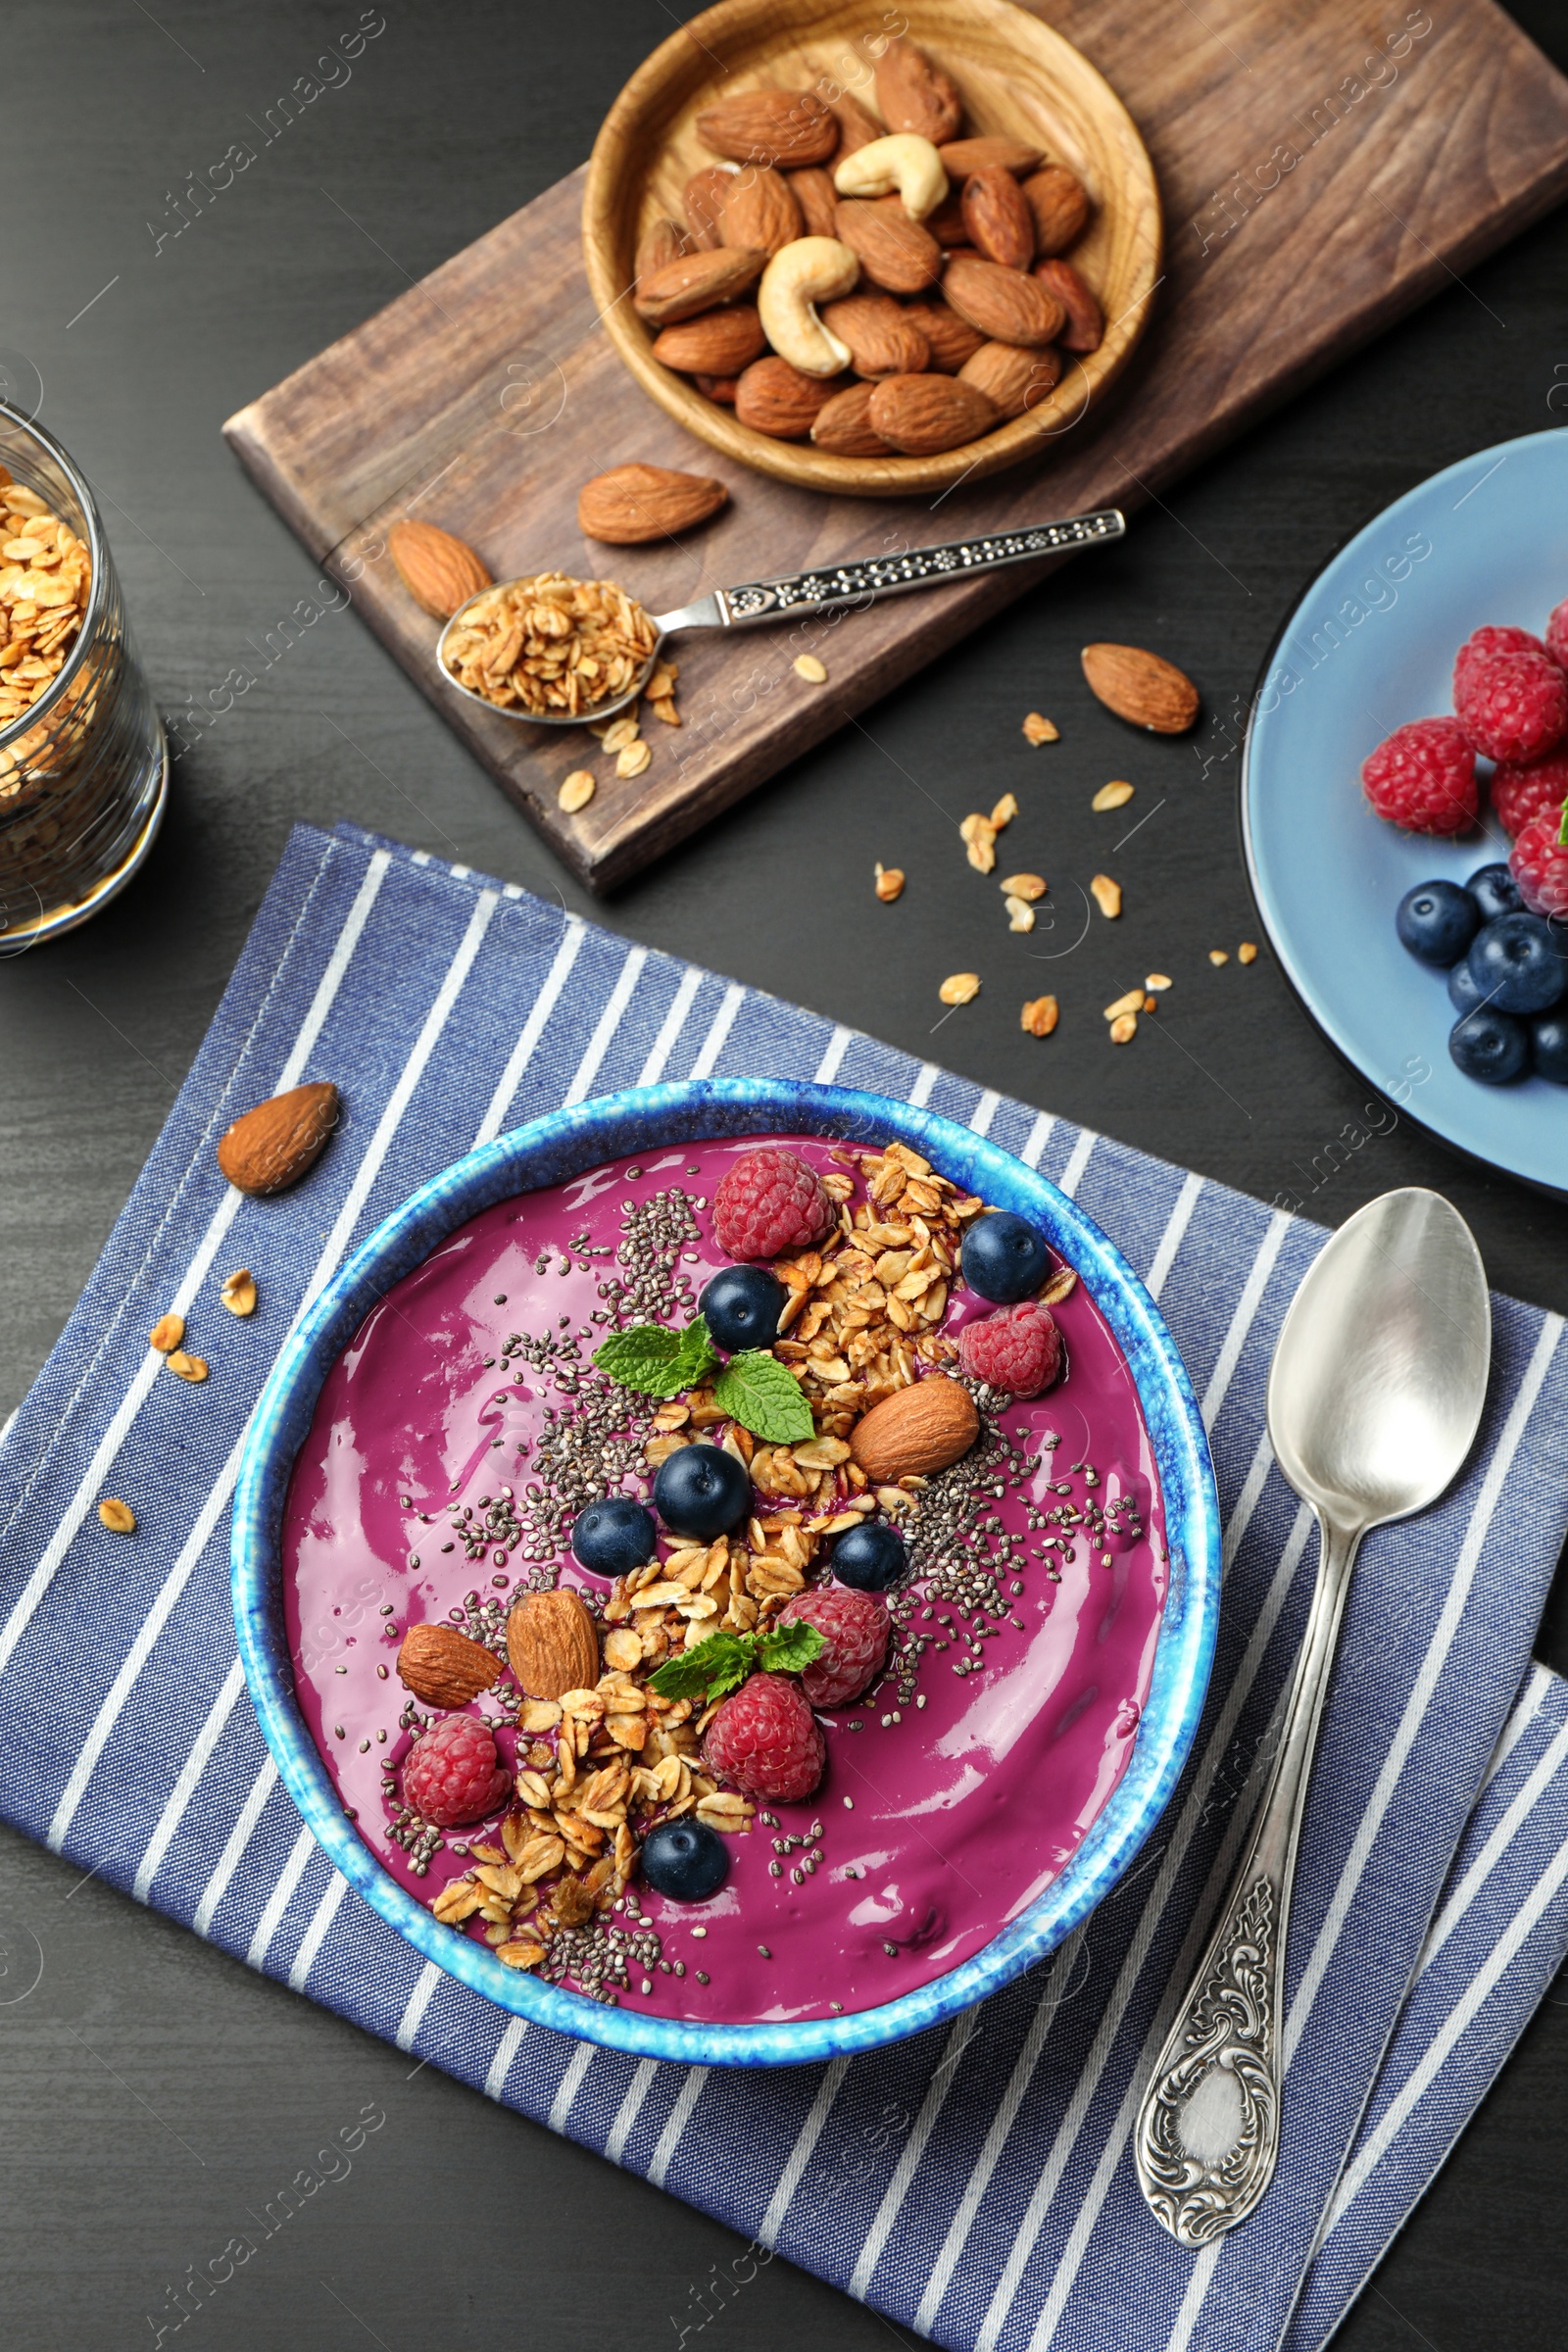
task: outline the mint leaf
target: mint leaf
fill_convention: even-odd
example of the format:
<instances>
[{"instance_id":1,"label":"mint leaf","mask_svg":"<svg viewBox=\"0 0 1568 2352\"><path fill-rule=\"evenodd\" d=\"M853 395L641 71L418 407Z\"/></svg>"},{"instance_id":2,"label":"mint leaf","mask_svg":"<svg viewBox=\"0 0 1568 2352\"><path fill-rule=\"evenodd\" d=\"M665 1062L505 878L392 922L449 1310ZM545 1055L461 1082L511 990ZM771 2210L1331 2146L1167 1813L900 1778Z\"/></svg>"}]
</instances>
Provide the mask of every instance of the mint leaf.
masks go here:
<instances>
[{"instance_id":1,"label":"mint leaf","mask_svg":"<svg viewBox=\"0 0 1568 2352\"><path fill-rule=\"evenodd\" d=\"M649 1688L665 1698L721 1695L740 1686L751 1670L758 1640L752 1636L721 1632L708 1636L703 1642L667 1660L649 1679Z\"/></svg>"},{"instance_id":2,"label":"mint leaf","mask_svg":"<svg viewBox=\"0 0 1568 2352\"><path fill-rule=\"evenodd\" d=\"M634 1391L661 1398L673 1397L698 1384L715 1360L705 1320L700 1315L680 1334L659 1325L640 1325L612 1335L596 1350L592 1360L615 1382Z\"/></svg>"},{"instance_id":3,"label":"mint leaf","mask_svg":"<svg viewBox=\"0 0 1568 2352\"><path fill-rule=\"evenodd\" d=\"M774 1624L758 1639L760 1665L768 1671L800 1673L814 1660L825 1646L823 1635L817 1627L803 1620L795 1620L785 1624Z\"/></svg>"},{"instance_id":4,"label":"mint leaf","mask_svg":"<svg viewBox=\"0 0 1568 2352\"><path fill-rule=\"evenodd\" d=\"M778 1358L763 1350L746 1350L731 1357L713 1386L714 1402L725 1414L770 1444L808 1443L814 1435L811 1412L794 1376Z\"/></svg>"}]
</instances>

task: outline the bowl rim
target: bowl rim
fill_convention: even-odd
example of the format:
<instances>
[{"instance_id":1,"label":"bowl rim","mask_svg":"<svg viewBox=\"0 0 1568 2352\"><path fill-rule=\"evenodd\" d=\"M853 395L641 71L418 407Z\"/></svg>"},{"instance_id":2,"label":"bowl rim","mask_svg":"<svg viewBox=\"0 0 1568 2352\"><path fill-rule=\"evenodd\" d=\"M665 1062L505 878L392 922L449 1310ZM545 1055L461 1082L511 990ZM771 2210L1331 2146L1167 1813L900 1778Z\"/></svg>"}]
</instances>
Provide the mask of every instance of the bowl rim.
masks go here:
<instances>
[{"instance_id":1,"label":"bowl rim","mask_svg":"<svg viewBox=\"0 0 1568 2352\"><path fill-rule=\"evenodd\" d=\"M230 1578L240 1657L261 1727L288 1792L327 1856L353 1887L429 1962L505 2012L635 2056L708 2065L793 2065L853 2055L938 2025L1000 1989L1056 1947L1111 1889L1155 1825L1186 1763L1202 1710L1218 1631L1222 1530L1206 1437L1189 1376L1152 1299L1114 1246L1068 1197L1010 1153L936 1112L861 1091L796 1081L742 1078L688 1081L627 1091L556 1111L478 1148L418 1188L366 1239L293 1327L260 1395L247 1434L233 1502ZM829 2018L743 2025L668 2019L603 2004L508 1968L487 1949L441 1923L386 1872L346 1815L297 1705L279 1601L279 1530L295 1459L328 1372L373 1304L459 1226L497 1201L662 1144L788 1132L906 1143L992 1202L1035 1217L1078 1273L1127 1356L1161 1481L1171 1571L1150 1690L1127 1768L1061 1875L977 1954L922 1986L873 2008Z\"/></svg>"},{"instance_id":2,"label":"bowl rim","mask_svg":"<svg viewBox=\"0 0 1568 2352\"><path fill-rule=\"evenodd\" d=\"M652 358L651 335L627 303L628 285L612 265L624 157L638 148L642 113L694 44L721 55L752 17L777 18L775 0L721 0L667 37L636 70L614 98L595 139L583 191L581 249L593 302L619 360L646 392L683 428L727 458L797 487L865 497L897 498L985 477L1045 452L1100 405L1127 368L1150 321L1163 262L1164 230L1158 179L1143 134L1118 94L1087 54L1052 24L1010 0L971 0L971 4L1021 19L1030 39L1070 52L1098 86L1105 121L1115 125L1141 180L1142 231L1136 292L1091 355L1063 354L1074 363L1045 401L971 443L928 457L848 458L817 450L811 443L782 441L745 425ZM1088 391L1073 414L1076 385ZM831 9L834 0L811 0L818 9Z\"/></svg>"}]
</instances>

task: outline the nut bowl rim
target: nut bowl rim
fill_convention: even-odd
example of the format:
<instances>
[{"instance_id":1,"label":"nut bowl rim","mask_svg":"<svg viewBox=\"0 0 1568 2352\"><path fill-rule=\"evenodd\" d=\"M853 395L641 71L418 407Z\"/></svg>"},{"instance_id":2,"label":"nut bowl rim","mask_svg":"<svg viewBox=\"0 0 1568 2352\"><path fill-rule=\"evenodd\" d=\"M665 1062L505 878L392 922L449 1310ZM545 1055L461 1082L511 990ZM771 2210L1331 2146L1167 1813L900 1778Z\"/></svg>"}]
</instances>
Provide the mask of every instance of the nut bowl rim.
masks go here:
<instances>
[{"instance_id":1,"label":"nut bowl rim","mask_svg":"<svg viewBox=\"0 0 1568 2352\"><path fill-rule=\"evenodd\" d=\"M651 332L629 303L629 251L620 229L632 158L647 144L647 123L668 110L668 90L692 74L694 55L730 53L753 34L776 27L783 13L777 0L722 0L667 38L629 77L602 122L590 159L583 195L582 239L584 263L595 309L619 359L646 392L684 429L735 462L801 488L865 497L893 498L951 488L962 480L979 479L1040 455L1095 408L1125 369L1149 322L1162 265L1163 232L1158 184L1147 147L1127 108L1090 60L1058 31L1010 0L963 0L967 12L1016 25L1019 43L1046 55L1093 84L1097 108L1127 155L1126 200L1137 205L1139 255L1136 291L1088 359L1073 354L1058 387L1037 407L973 442L934 456L854 459L816 450L811 443L779 440L751 428L653 358ZM842 13L842 0L789 0L803 34Z\"/></svg>"},{"instance_id":2,"label":"nut bowl rim","mask_svg":"<svg viewBox=\"0 0 1568 2352\"><path fill-rule=\"evenodd\" d=\"M555 1112L480 1147L419 1188L364 1242L291 1332L258 1400L246 1439L233 1504L230 1577L240 1658L263 1732L290 1796L330 1860L372 1909L444 1973L507 2012L586 2041L640 2056L692 2064L766 2066L818 2062L892 2043L950 2019L1014 1980L1059 1944L1110 1891L1154 1827L1188 1759L1204 1702L1219 1623L1221 1525L1206 1439L1190 1378L1152 1298L1112 1243L1068 1197L1012 1155L940 1114L865 1092L781 1079L696 1080L627 1091ZM296 1703L281 1599L280 1527L293 1468L326 1376L369 1308L456 1228L497 1201L661 1144L788 1131L903 1140L995 1203L1033 1217L1079 1274L1128 1358L1161 1482L1171 1572L1151 1685L1131 1755L1119 1781L1060 1876L976 1955L912 1991L870 2009L822 2019L745 2025L668 2019L604 2004L508 1968L487 1949L443 1924L387 1873L348 1819Z\"/></svg>"}]
</instances>

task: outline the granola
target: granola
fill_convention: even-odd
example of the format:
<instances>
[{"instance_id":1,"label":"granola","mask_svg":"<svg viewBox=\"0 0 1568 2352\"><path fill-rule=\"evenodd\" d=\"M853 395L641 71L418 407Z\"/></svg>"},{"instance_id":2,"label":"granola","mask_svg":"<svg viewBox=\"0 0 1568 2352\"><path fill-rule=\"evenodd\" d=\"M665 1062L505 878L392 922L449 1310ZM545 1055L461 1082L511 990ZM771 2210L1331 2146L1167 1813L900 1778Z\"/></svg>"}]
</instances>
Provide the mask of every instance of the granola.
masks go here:
<instances>
[{"instance_id":1,"label":"granola","mask_svg":"<svg viewBox=\"0 0 1568 2352\"><path fill-rule=\"evenodd\" d=\"M459 683L499 709L516 709L541 715L587 716L595 706L633 687L655 651L658 631L646 611L613 582L576 580L556 572L505 583L481 593L464 611L443 643L442 660Z\"/></svg>"}]
</instances>

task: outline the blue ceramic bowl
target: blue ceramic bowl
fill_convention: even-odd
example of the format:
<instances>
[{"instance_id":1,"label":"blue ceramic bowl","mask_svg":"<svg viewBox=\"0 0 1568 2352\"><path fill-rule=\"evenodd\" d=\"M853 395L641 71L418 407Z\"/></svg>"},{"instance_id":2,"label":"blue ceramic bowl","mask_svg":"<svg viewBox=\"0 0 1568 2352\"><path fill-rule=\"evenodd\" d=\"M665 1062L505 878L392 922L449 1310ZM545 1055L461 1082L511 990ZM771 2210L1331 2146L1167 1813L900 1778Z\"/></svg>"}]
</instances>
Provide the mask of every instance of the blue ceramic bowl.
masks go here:
<instances>
[{"instance_id":1,"label":"blue ceramic bowl","mask_svg":"<svg viewBox=\"0 0 1568 2352\"><path fill-rule=\"evenodd\" d=\"M256 1407L239 1475L233 1513L232 1574L239 1650L262 1727L288 1790L331 1860L368 1904L443 1970L511 2012L581 2038L654 2059L727 2065L798 2065L876 2047L941 2023L1009 1983L1056 1946L1112 1888L1163 1811L1187 1757L1201 1710L1215 1643L1222 1537L1206 1441L1188 1376L1152 1299L1107 1238L1056 1188L994 1146L933 1112L837 1087L739 1078L627 1091L559 1112L484 1146L424 1186L361 1246L289 1338ZM866 1141L903 1140L970 1191L1031 1219L1078 1272L1123 1348L1135 1381L1162 1487L1172 1573L1150 1691L1128 1768L1060 1879L977 1955L917 1990L867 2011L815 2021L746 2026L679 2022L603 2005L509 1969L486 1948L445 1926L386 1874L348 1820L296 1704L281 1598L279 1536L289 1481L326 1375L370 1307L458 1226L503 1199L553 1185L615 1157L640 1155L671 1142L792 1130Z\"/></svg>"}]
</instances>

